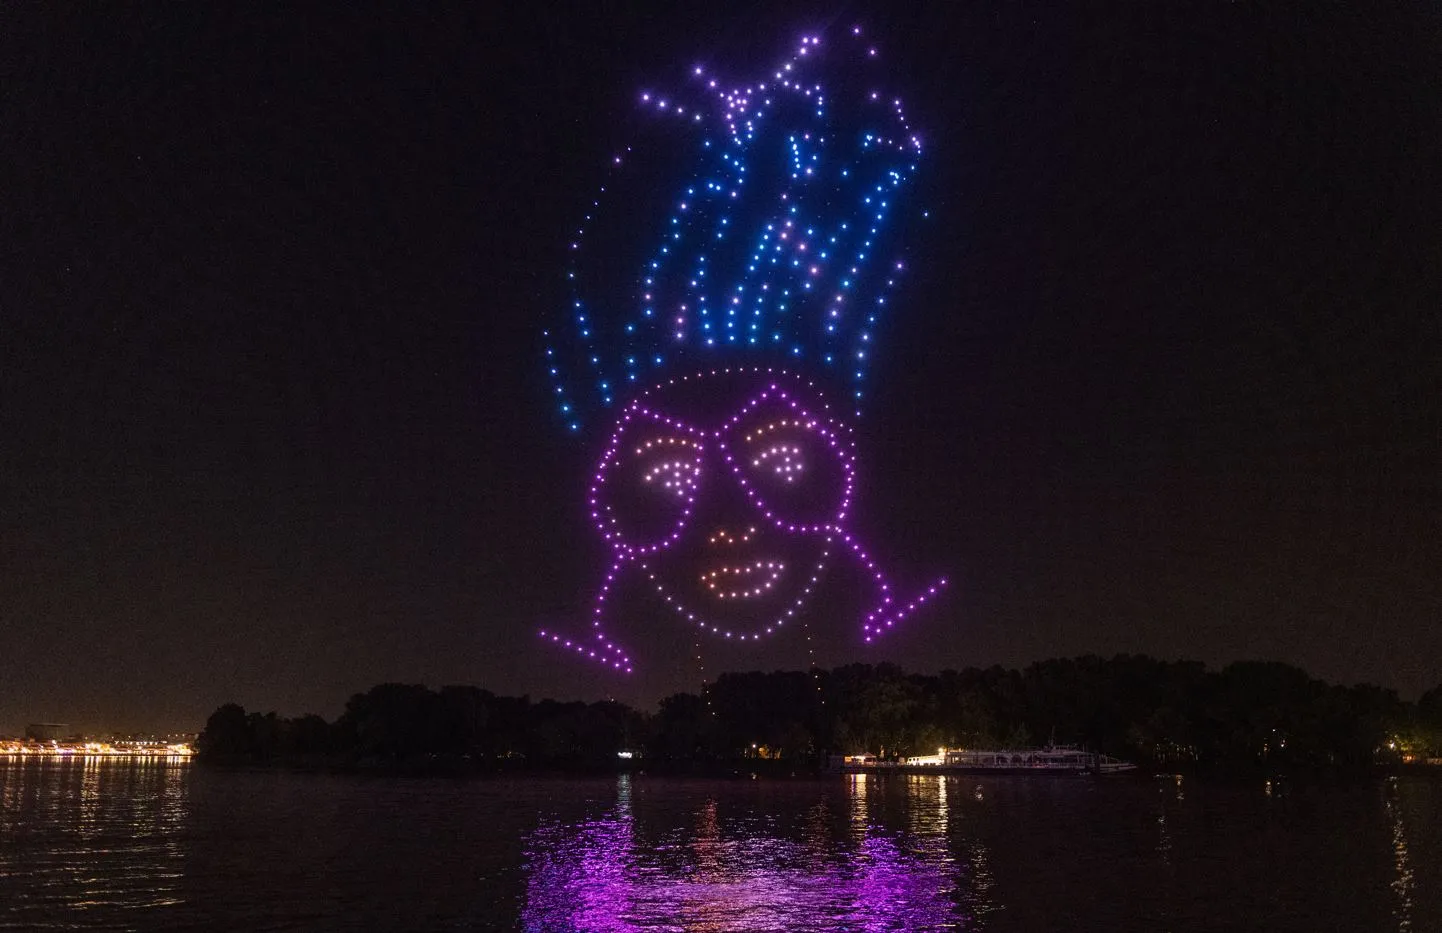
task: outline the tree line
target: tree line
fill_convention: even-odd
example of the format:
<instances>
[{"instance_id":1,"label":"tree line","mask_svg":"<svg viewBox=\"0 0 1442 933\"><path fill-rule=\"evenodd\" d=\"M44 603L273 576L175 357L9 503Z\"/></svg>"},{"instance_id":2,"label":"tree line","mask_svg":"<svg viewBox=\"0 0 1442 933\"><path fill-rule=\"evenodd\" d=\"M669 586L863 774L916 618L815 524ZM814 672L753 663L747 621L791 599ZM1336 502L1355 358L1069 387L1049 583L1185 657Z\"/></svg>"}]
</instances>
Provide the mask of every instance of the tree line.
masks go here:
<instances>
[{"instance_id":1,"label":"tree line","mask_svg":"<svg viewBox=\"0 0 1442 933\"><path fill-rule=\"evenodd\" d=\"M1200 769L1237 767L1363 769L1442 757L1442 685L1412 704L1375 685L1332 686L1282 662L1238 662L1214 671L1195 661L1168 662L1137 655L1045 660L1019 670L992 667L912 675L891 664L853 664L829 670L727 673L697 692L669 695L649 714L615 702L564 702L500 696L479 687L382 684L353 696L333 723L313 714L291 719L226 703L210 716L196 744L202 760L225 763L290 763L326 765L453 765L459 767L601 767L615 764L621 751L650 764L706 767L750 759L775 759L805 768L824 762L829 755L867 753L889 758L933 753L940 747L998 748L1071 743L1154 767Z\"/></svg>"}]
</instances>

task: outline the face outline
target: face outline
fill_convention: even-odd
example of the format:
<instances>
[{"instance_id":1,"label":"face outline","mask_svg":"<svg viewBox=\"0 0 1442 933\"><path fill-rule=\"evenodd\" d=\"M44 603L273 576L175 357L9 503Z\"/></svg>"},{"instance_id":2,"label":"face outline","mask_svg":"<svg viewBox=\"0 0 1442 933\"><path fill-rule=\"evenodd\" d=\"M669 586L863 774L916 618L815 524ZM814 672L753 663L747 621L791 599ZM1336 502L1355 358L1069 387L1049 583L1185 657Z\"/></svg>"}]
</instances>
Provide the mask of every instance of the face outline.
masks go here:
<instances>
[{"instance_id":1,"label":"face outline","mask_svg":"<svg viewBox=\"0 0 1442 933\"><path fill-rule=\"evenodd\" d=\"M633 669L633 657L613 639L608 618L617 582L637 572L645 575L663 602L689 623L723 640L760 641L803 610L833 556L840 555L871 584L872 610L859 614L861 641L871 643L929 603L949 584L944 576L904 598L846 525L855 487L853 445L844 421L834 416L813 385L784 370L757 367L713 370L675 379L638 394L621 412L591 485L590 504L594 525L612 549L612 563L592 605L589 636L541 628L541 639L628 675ZM686 422L668 413L676 410L697 414Z\"/></svg>"},{"instance_id":2,"label":"face outline","mask_svg":"<svg viewBox=\"0 0 1442 933\"><path fill-rule=\"evenodd\" d=\"M629 564L647 579L661 600L688 623L721 638L746 641L772 634L804 609L834 555L836 538L843 535L854 486L850 437L809 385L785 373L762 370L718 370L676 380L643 393L624 409L599 463L589 497L593 522L613 551L616 571ZM672 415L698 388L730 407L728 415L704 417L701 428Z\"/></svg>"}]
</instances>

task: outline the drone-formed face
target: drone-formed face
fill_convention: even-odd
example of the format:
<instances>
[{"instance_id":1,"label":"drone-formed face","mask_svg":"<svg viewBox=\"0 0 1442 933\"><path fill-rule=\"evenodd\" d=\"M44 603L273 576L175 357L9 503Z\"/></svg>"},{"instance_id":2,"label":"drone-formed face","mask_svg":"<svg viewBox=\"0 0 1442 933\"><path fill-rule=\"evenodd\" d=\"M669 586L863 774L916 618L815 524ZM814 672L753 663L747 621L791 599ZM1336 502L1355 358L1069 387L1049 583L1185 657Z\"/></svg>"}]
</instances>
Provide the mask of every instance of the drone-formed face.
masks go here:
<instances>
[{"instance_id":1,"label":"drone-formed face","mask_svg":"<svg viewBox=\"0 0 1442 933\"><path fill-rule=\"evenodd\" d=\"M852 493L852 459L848 438L815 395L785 374L723 371L680 380L641 396L624 410L598 467L591 497L592 516L620 563L630 563L649 580L665 603L690 623L725 638L754 639L773 632L802 609L828 565L837 536L843 535Z\"/></svg>"},{"instance_id":2,"label":"drone-formed face","mask_svg":"<svg viewBox=\"0 0 1442 933\"><path fill-rule=\"evenodd\" d=\"M600 411L618 414L591 488L592 519L612 550L611 564L591 609L591 630L584 638L549 630L543 638L618 670L631 671L631 657L612 636L617 582L647 582L684 623L731 640L758 640L800 614L833 560L858 571L873 600L857 612L861 638L869 643L927 600L941 583L904 600L847 526L853 486L850 434L798 372L824 379L856 418L875 381L868 373L904 262L896 233L923 150L872 44L854 27L836 42L806 35L775 68L738 83L697 64L684 88L637 93L655 132L610 155L607 181L568 236L570 300L561 324L547 333L546 359L555 401L569 431L587 438ZM656 384L693 363L710 371Z\"/></svg>"}]
</instances>

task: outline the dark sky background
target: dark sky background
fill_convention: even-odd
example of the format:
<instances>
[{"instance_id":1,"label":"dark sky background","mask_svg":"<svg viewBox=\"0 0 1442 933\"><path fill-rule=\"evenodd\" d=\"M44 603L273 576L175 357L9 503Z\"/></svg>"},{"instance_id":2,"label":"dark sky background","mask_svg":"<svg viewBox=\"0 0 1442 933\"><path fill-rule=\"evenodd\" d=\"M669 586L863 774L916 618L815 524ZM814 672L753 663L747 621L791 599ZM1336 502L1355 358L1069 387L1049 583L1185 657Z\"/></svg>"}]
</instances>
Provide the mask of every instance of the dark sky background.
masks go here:
<instances>
[{"instance_id":1,"label":"dark sky background","mask_svg":"<svg viewBox=\"0 0 1442 933\"><path fill-rule=\"evenodd\" d=\"M933 210L874 371L880 388L864 421L861 520L869 542L904 579L947 570L956 582L946 601L876 650L837 640L830 659L893 660L917 671L1119 651L1206 660L1280 659L1333 682L1377 681L1411 696L1442 681L1442 273L1442 18L1424 6L1312 5L1304 18L1245 4L1119 10L1038 4L930 4L927 14L688 10L480 11L396 15L318 8L265 12L198 4L88 11L7 5L0 28L0 734L46 718L97 729L196 729L219 703L336 716L348 695L380 681L477 684L503 693L653 701L664 690L698 686L695 666L662 664L622 685L537 644L539 623L584 617L602 557L582 506L592 452L564 437L550 409L538 331L562 301L565 237L635 115L636 90L678 81L691 63L770 62L810 28L864 23L892 61L929 148L922 188ZM795 644L780 643L721 668L797 666Z\"/></svg>"}]
</instances>

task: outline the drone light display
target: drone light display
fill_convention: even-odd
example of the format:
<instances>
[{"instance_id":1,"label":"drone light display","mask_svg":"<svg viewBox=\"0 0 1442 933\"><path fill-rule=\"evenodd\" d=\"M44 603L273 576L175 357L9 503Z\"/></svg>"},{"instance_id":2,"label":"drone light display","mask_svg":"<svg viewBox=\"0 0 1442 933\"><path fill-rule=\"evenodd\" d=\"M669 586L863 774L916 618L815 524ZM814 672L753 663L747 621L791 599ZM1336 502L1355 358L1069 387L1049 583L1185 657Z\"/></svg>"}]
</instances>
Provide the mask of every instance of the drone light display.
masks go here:
<instances>
[{"instance_id":1,"label":"drone light display","mask_svg":"<svg viewBox=\"0 0 1442 933\"><path fill-rule=\"evenodd\" d=\"M862 640L871 642L938 594L944 579L901 597L849 526L857 484L855 451L848 420L860 416L877 335L904 264L895 228L923 149L898 99L882 92L873 49L855 28L835 49L810 35L760 81L737 85L696 66L686 87L671 95L642 90L637 101L661 141L629 147L611 158L611 176L570 242L572 299L567 321L547 333L546 361L565 428L584 437L603 418L613 423L590 485L590 517L610 550L610 564L591 610L590 632L540 634L560 647L629 673L634 658L613 639L609 605L622 578L644 579L674 616L700 634L732 642L754 642L778 633L801 614L835 560L849 562L870 583L871 599L858 613ZM846 397L845 416L826 403L823 385Z\"/></svg>"}]
</instances>

